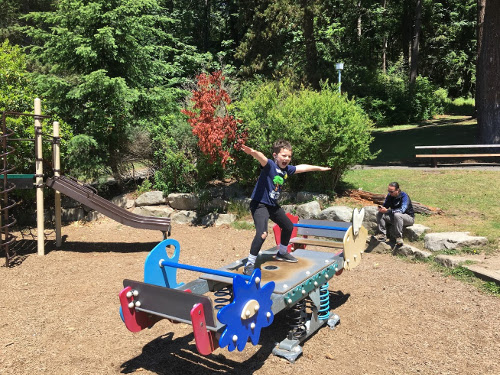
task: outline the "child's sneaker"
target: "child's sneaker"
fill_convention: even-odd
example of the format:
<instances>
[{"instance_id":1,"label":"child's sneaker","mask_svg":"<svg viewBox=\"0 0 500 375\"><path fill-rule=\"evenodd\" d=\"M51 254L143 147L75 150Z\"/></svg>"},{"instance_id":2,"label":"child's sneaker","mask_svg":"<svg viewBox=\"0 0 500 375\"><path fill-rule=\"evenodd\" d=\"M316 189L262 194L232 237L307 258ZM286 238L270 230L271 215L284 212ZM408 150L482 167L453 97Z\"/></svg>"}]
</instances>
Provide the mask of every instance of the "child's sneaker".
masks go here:
<instances>
[{"instance_id":1,"label":"child's sneaker","mask_svg":"<svg viewBox=\"0 0 500 375\"><path fill-rule=\"evenodd\" d=\"M399 246L403 246L404 243L402 238L401 237L397 237L399 238L396 238L396 245Z\"/></svg>"},{"instance_id":2,"label":"child's sneaker","mask_svg":"<svg viewBox=\"0 0 500 375\"><path fill-rule=\"evenodd\" d=\"M382 242L386 242L387 240L387 238L385 234L381 233L378 234L373 237L378 241Z\"/></svg>"},{"instance_id":3,"label":"child's sneaker","mask_svg":"<svg viewBox=\"0 0 500 375\"><path fill-rule=\"evenodd\" d=\"M287 252L283 254L282 254L278 252L275 257L276 260L283 261L291 262L293 263L298 262L297 258L296 258L289 253Z\"/></svg>"},{"instance_id":4,"label":"child's sneaker","mask_svg":"<svg viewBox=\"0 0 500 375\"><path fill-rule=\"evenodd\" d=\"M245 265L243 272L244 275L251 276L253 273L255 269L255 265L250 263L247 263L249 264Z\"/></svg>"}]
</instances>

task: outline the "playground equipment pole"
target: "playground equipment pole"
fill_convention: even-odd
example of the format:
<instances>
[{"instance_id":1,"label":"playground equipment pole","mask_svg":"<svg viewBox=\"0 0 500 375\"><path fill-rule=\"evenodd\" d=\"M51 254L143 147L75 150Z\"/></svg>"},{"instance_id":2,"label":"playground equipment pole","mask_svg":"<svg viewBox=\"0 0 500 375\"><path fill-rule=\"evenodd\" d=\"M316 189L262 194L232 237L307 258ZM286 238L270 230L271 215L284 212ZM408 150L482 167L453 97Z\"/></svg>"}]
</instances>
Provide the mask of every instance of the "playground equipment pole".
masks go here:
<instances>
[{"instance_id":1,"label":"playground equipment pole","mask_svg":"<svg viewBox=\"0 0 500 375\"><path fill-rule=\"evenodd\" d=\"M59 178L60 174L60 141L59 122L55 121L53 123L53 160L54 176ZM55 222L56 242L56 246L59 247L62 245L61 228L61 193L55 189Z\"/></svg>"},{"instance_id":2,"label":"playground equipment pole","mask_svg":"<svg viewBox=\"0 0 500 375\"><path fill-rule=\"evenodd\" d=\"M45 255L44 244L44 214L43 191L44 187L43 178L43 165L42 142L42 131L41 114L41 100L37 97L34 101L34 112L35 148L36 167L35 174L36 193L37 215L37 243L38 255Z\"/></svg>"}]
</instances>

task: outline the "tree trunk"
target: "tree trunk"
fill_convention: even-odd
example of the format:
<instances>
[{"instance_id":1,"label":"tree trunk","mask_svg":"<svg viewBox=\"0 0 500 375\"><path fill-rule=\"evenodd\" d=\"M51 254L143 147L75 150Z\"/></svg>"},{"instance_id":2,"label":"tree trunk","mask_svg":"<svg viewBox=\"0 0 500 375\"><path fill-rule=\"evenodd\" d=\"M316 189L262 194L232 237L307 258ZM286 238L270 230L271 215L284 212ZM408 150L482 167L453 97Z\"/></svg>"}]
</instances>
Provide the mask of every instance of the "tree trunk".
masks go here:
<instances>
[{"instance_id":1,"label":"tree trunk","mask_svg":"<svg viewBox=\"0 0 500 375\"><path fill-rule=\"evenodd\" d=\"M402 42L402 48L403 56L405 67L409 67L410 58L412 30L411 29L412 21L411 23L412 15L411 4L412 0L404 0L403 5L403 16L401 20Z\"/></svg>"},{"instance_id":2,"label":"tree trunk","mask_svg":"<svg viewBox=\"0 0 500 375\"><path fill-rule=\"evenodd\" d=\"M500 7L498 1L490 0L482 0L484 3L484 21L479 35L481 38L478 42L479 50L476 73L477 80L476 105L478 116L479 142L485 144L500 144L500 138L500 52L499 48L500 38ZM481 11L480 6L477 10Z\"/></svg>"},{"instance_id":3,"label":"tree trunk","mask_svg":"<svg viewBox=\"0 0 500 375\"><path fill-rule=\"evenodd\" d=\"M306 61L305 71L307 81L314 89L319 89L318 55L314 33L314 17L313 4L314 0L301 0L301 4L303 9L303 32L305 45Z\"/></svg>"},{"instance_id":4,"label":"tree trunk","mask_svg":"<svg viewBox=\"0 0 500 375\"><path fill-rule=\"evenodd\" d=\"M477 36L477 44L476 67L476 72L477 74L477 69L479 56L481 52L481 43L483 36L483 32L484 14L485 4L486 0L477 0L477 30L476 28ZM475 99L475 111L473 117L477 119L477 111L478 111L477 107L478 99L480 95L478 90L479 86L477 83L477 78L476 76ZM477 139L479 139L479 126L477 132Z\"/></svg>"},{"instance_id":5,"label":"tree trunk","mask_svg":"<svg viewBox=\"0 0 500 375\"><path fill-rule=\"evenodd\" d=\"M386 194L380 194L372 193L367 191L359 190L348 190L343 193L349 197L363 202L367 204L374 204L381 205L385 202ZM431 215L437 214L441 214L444 212L439 208L425 205L418 202L412 200L412 205L415 213Z\"/></svg>"},{"instance_id":6,"label":"tree trunk","mask_svg":"<svg viewBox=\"0 0 500 375\"><path fill-rule=\"evenodd\" d=\"M410 75L410 83L412 86L415 82L418 74L419 50L420 34L421 28L422 6L422 0L416 0L415 15L415 20L413 30L412 45L411 52Z\"/></svg>"},{"instance_id":7,"label":"tree trunk","mask_svg":"<svg viewBox=\"0 0 500 375\"><path fill-rule=\"evenodd\" d=\"M385 33L383 38L382 53L382 70L383 74L386 74L386 55L387 51L388 39L386 34ZM384 11L384 17L386 17L386 12L387 0L383 0L383 3L382 3Z\"/></svg>"},{"instance_id":8,"label":"tree trunk","mask_svg":"<svg viewBox=\"0 0 500 375\"><path fill-rule=\"evenodd\" d=\"M357 28L357 32L358 40L362 39L361 38L362 30L362 15L361 4L361 0L359 0L357 5L358 11Z\"/></svg>"},{"instance_id":9,"label":"tree trunk","mask_svg":"<svg viewBox=\"0 0 500 375\"><path fill-rule=\"evenodd\" d=\"M205 0L204 10L203 31L203 44L204 52L206 52L209 50L210 36L210 0Z\"/></svg>"}]
</instances>

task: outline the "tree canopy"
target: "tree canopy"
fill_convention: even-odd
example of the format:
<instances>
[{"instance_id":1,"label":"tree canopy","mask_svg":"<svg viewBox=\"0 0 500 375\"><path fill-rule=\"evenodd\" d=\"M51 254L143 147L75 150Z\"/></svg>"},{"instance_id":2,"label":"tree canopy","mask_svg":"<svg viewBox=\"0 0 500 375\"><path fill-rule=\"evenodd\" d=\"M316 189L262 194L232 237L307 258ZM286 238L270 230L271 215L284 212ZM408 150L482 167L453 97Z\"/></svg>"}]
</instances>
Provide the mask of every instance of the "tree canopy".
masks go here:
<instances>
[{"instance_id":1,"label":"tree canopy","mask_svg":"<svg viewBox=\"0 0 500 375\"><path fill-rule=\"evenodd\" d=\"M320 103L311 92L331 94L337 78L336 62L343 62L342 93L363 109L376 127L427 119L442 111L445 101L454 98L484 98L485 102L477 106L481 139L495 142L499 126L495 120L496 98L485 93L498 91L498 82L487 73L496 71L495 49L498 39L495 27L499 11L491 0L348 0L0 0L0 41L9 40L25 62L16 67L21 81L9 98L9 110L25 110L21 102L12 101L17 90L23 87L44 100L46 112L56 114L70 126L76 139L68 146L72 168L90 175L109 168L119 177L122 163L141 159L150 160L165 189L185 189L206 176L220 176L222 169L212 166L196 146L197 141L180 109L187 109L197 76L223 70L228 98L227 109L245 99L245 93L263 91L272 81L287 82L287 96ZM95 156L95 171L77 164ZM90 147L94 150L86 159L77 157Z\"/></svg>"}]
</instances>

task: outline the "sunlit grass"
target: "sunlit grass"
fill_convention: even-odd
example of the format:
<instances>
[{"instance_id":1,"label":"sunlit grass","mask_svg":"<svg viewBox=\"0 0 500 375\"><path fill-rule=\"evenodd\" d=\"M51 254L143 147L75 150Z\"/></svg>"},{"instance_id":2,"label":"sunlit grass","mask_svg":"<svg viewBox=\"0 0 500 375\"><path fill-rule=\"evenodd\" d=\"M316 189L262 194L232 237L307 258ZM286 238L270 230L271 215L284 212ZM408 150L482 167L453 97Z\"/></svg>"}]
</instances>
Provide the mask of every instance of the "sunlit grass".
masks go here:
<instances>
[{"instance_id":1,"label":"sunlit grass","mask_svg":"<svg viewBox=\"0 0 500 375\"><path fill-rule=\"evenodd\" d=\"M500 172L492 171L466 170L447 170L401 169L366 169L348 171L343 180L350 187L356 189L360 188L374 193L385 194L388 182L397 181L403 190L409 194L412 200L419 202L425 205L439 208L443 210L445 214L425 216L417 214L417 222L429 226L434 232L457 231L468 231L475 235L486 236L490 241L495 242L500 238L500 178Z\"/></svg>"}]
</instances>

